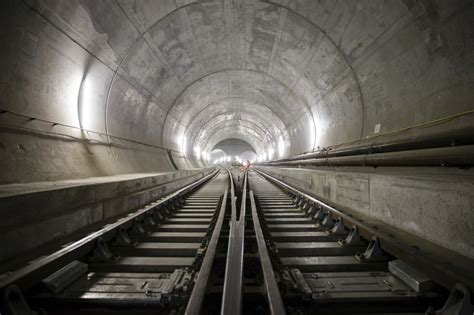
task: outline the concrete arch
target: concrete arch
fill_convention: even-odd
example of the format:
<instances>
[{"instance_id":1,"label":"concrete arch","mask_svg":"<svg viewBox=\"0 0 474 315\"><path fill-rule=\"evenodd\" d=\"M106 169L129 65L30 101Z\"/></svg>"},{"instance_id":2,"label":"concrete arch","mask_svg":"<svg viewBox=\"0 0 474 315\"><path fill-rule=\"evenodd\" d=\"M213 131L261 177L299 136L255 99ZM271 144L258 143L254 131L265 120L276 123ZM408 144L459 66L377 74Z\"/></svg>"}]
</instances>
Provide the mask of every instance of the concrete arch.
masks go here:
<instances>
[{"instance_id":1,"label":"concrete arch","mask_svg":"<svg viewBox=\"0 0 474 315\"><path fill-rule=\"evenodd\" d=\"M212 131L218 129L223 122L219 119L220 117L224 118L229 117L229 113L232 114L237 112L229 112L218 115L214 116L206 123L202 125L196 136L190 138L190 145L192 146L196 141L200 141L201 130L202 131L204 130L206 134L212 133ZM273 136L272 132L265 126L258 124L262 121L260 119L256 119L255 122L248 120L244 120L244 122L257 126L255 129L268 136L274 138L278 136ZM201 142L197 144L202 146ZM214 126L210 126L213 122ZM236 113L241 113L240 111Z\"/></svg>"},{"instance_id":2,"label":"concrete arch","mask_svg":"<svg viewBox=\"0 0 474 315\"><path fill-rule=\"evenodd\" d=\"M228 130L231 130L231 128L235 128L234 133L232 134L237 134L240 129L241 131L243 127L247 131L251 131L251 136L254 140L252 144L254 148L259 151L269 145L273 141L270 135L266 134L262 128L254 123L248 122L238 124L222 122L214 127L209 134L209 136L204 136L202 142L206 145L202 148L207 151L216 144L212 142L213 136L218 136Z\"/></svg>"},{"instance_id":3,"label":"concrete arch","mask_svg":"<svg viewBox=\"0 0 474 315\"><path fill-rule=\"evenodd\" d=\"M196 133L205 115L212 117L212 104L226 98L249 98L267 105L285 126L279 128L288 138L287 156L309 151L315 143L322 148L361 139L374 136L375 132L388 133L471 110L472 73L465 69L469 61L465 52L472 51L470 28L466 27L472 16L472 4L468 2L450 4L451 9L415 0L377 2L291 1L285 0L229 2L219 0L170 2L118 1L10 1L3 22L6 36L27 41L24 47L6 47L2 55L6 75L4 107L8 110L74 127L79 103L87 102L93 116L91 130L115 138L113 150L103 145L104 150L75 144L65 151L55 144L50 149L38 150L38 161L59 160L55 168L44 163L42 171L35 171L31 178L40 179L48 173L53 179L102 174L163 170L169 166L153 158L162 155L161 148L178 150L179 135ZM83 77L91 79L93 97L88 96L80 82ZM78 168L69 170L69 152L75 152ZM7 182L22 176L11 173ZM228 104L233 109L238 107L238 101ZM108 141L97 134L94 139ZM277 120L262 116L263 121ZM417 115L405 115L408 110ZM194 115L199 115L198 121L193 121Z\"/></svg>"}]
</instances>

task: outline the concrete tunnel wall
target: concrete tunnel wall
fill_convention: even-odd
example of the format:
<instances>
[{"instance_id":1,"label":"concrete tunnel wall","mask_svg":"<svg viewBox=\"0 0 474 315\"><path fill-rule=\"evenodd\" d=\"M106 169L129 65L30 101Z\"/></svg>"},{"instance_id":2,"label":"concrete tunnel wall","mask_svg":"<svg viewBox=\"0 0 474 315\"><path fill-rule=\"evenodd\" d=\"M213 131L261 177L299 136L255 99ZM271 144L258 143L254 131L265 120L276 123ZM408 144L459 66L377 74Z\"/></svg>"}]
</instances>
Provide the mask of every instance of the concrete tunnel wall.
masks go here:
<instances>
[{"instance_id":1,"label":"concrete tunnel wall","mask_svg":"<svg viewBox=\"0 0 474 315\"><path fill-rule=\"evenodd\" d=\"M260 157L277 158L395 131L473 109L474 71L473 1L409 0L369 1L211 0L207 1L53 0L2 1L0 13L1 58L0 139L0 184L65 179L128 173L173 170L166 150L170 149L178 168L203 167L213 146L228 137L250 142ZM470 119L462 116L449 127L473 123ZM437 126L418 130L419 134L437 132Z\"/></svg>"},{"instance_id":2,"label":"concrete tunnel wall","mask_svg":"<svg viewBox=\"0 0 474 315\"><path fill-rule=\"evenodd\" d=\"M397 235L397 239L404 238L408 244L416 245L412 237L414 235L470 258L474 260L474 198L474 169L450 169L439 167L422 168L410 167L338 167L323 167L316 169L306 169L263 167L259 166L260 169L296 187L313 195L337 208L354 214L369 224L374 224ZM409 237L405 236L400 231L408 232Z\"/></svg>"},{"instance_id":3,"label":"concrete tunnel wall","mask_svg":"<svg viewBox=\"0 0 474 315\"><path fill-rule=\"evenodd\" d=\"M231 139L227 139L220 142L215 146L211 152L211 156L216 150L224 152L224 158L231 158L233 162L241 163L239 162L242 160L244 161L256 159L256 151L249 143L239 139L235 139ZM210 159L208 163L214 164L218 159L217 155L214 159Z\"/></svg>"}]
</instances>

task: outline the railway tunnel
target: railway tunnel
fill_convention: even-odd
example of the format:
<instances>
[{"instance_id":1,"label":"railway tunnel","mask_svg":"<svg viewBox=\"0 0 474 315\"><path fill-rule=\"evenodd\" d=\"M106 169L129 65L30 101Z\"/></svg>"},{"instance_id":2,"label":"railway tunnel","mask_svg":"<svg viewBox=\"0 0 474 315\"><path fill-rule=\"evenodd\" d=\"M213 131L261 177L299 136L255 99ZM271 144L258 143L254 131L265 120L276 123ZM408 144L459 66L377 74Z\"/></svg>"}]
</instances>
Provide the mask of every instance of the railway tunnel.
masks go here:
<instances>
[{"instance_id":1,"label":"railway tunnel","mask_svg":"<svg viewBox=\"0 0 474 315\"><path fill-rule=\"evenodd\" d=\"M190 304L205 313L298 313L298 297L305 301L300 312L327 311L320 303L334 307L340 313L415 312L412 308L385 310L359 291L380 293L378 304L394 298L379 292L404 290L404 296L416 301L416 311L429 309L434 314L473 314L471 297L474 292L474 8L472 0L354 0L355 1L269 0L6 0L0 5L0 286L3 312L17 314L23 308L38 311L47 299L36 284L57 288L48 293L53 300L67 300L67 288L53 281L71 283L88 272L96 274L109 269L146 275L147 272L178 273L190 283L185 294L171 308L192 314ZM361 237L363 244L373 247L359 249L381 269L357 269L365 262L354 251L322 250L318 246L335 246L339 238L318 238L326 230ZM332 276L340 274L361 286L363 271L388 273L372 281L391 284L379 291L366 288L340 296L330 289L350 290ZM108 305L129 297L90 298L112 313L120 311ZM218 299L219 306L203 309L190 302ZM114 250L118 237L137 250ZM358 266L344 265L341 257L359 257ZM183 233L182 239L150 235L154 233ZM306 288L289 294L284 281ZM169 271L154 254L177 264ZM218 279L202 279L206 269L222 276ZM309 279L328 279L322 293L314 289L322 284ZM248 271L263 290L251 289ZM257 311L245 308L246 300L258 304ZM183 257L199 247L198 259ZM149 301L150 310L162 307ZM196 298L196 287L206 294ZM97 259L108 260L98 267ZM65 309L51 309L52 315Z\"/></svg>"}]
</instances>

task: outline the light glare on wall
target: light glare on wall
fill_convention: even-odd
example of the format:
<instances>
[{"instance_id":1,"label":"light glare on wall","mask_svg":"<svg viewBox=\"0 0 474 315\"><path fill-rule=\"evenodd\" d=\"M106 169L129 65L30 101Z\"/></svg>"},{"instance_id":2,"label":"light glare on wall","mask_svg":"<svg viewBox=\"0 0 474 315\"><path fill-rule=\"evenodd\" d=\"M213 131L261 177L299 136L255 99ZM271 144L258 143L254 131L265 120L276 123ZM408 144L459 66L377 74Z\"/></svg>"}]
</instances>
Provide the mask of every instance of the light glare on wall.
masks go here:
<instances>
[{"instance_id":1,"label":"light glare on wall","mask_svg":"<svg viewBox=\"0 0 474 315\"><path fill-rule=\"evenodd\" d=\"M184 134L184 132L180 137L179 135L177 142L179 146L180 144L180 151L184 154L186 154L186 138Z\"/></svg>"},{"instance_id":2,"label":"light glare on wall","mask_svg":"<svg viewBox=\"0 0 474 315\"><path fill-rule=\"evenodd\" d=\"M284 156L284 145L283 136L281 136L278 142L278 155L280 158Z\"/></svg>"},{"instance_id":3,"label":"light glare on wall","mask_svg":"<svg viewBox=\"0 0 474 315\"><path fill-rule=\"evenodd\" d=\"M194 150L195 152L195 156L196 154L197 158L200 158L201 156L201 150L199 146L196 146Z\"/></svg>"},{"instance_id":4,"label":"light glare on wall","mask_svg":"<svg viewBox=\"0 0 474 315\"><path fill-rule=\"evenodd\" d=\"M90 122L91 124L91 111L93 99L92 95L93 91L92 80L90 76L85 76L82 80L78 97L79 109L79 123L81 128L87 129L91 129Z\"/></svg>"},{"instance_id":5,"label":"light glare on wall","mask_svg":"<svg viewBox=\"0 0 474 315\"><path fill-rule=\"evenodd\" d=\"M310 141L310 146L311 150L314 150L316 138L316 134L315 125L314 119L310 119L309 123L310 127L310 133L309 137Z\"/></svg>"},{"instance_id":6,"label":"light glare on wall","mask_svg":"<svg viewBox=\"0 0 474 315\"><path fill-rule=\"evenodd\" d=\"M274 150L273 148L269 148L268 153L268 159L271 160L273 158Z\"/></svg>"}]
</instances>

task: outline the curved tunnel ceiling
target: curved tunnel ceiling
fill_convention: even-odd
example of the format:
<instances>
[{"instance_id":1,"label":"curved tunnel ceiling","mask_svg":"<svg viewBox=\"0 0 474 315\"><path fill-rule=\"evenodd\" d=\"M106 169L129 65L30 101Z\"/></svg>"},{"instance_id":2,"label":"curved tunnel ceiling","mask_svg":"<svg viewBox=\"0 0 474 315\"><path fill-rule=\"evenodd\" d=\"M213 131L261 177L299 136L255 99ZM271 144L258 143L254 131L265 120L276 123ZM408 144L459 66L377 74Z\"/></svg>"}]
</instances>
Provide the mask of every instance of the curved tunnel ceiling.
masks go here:
<instances>
[{"instance_id":1,"label":"curved tunnel ceiling","mask_svg":"<svg viewBox=\"0 0 474 315\"><path fill-rule=\"evenodd\" d=\"M381 1L287 0L162 0L158 1L104 0L66 0L9 1L10 11L4 11L5 38L17 38L18 46L7 48L4 53L7 77L19 80L6 80L3 108L108 135L105 140L127 147L124 138L147 145L141 154L114 148L96 154L89 174L110 173L108 159L113 159L116 166L124 171L154 170L156 165L141 167L154 146L205 157L219 141L231 138L241 139L251 144L259 156L282 157L402 129L472 109L474 72L469 70L469 51L473 51L472 28L472 1L460 1L447 7L442 1L400 0ZM90 163L90 148L80 148L83 164ZM63 160L67 161L67 150L60 148ZM53 154L40 152L46 160Z\"/></svg>"},{"instance_id":2,"label":"curved tunnel ceiling","mask_svg":"<svg viewBox=\"0 0 474 315\"><path fill-rule=\"evenodd\" d=\"M313 150L317 131L325 132L325 115L312 109L331 88L341 81L352 87L352 99L361 100L360 89L352 70L343 55L328 36L306 18L278 3L254 1L201 1L184 4L148 25L136 28L142 31L138 39L121 62L119 71L126 77L131 74L131 81L137 76L132 73L141 73L142 83L157 99L157 103L166 113L162 125L162 142L165 146L189 153L203 150L208 151L215 143L209 142L211 138L219 138L218 133L225 133L230 137L254 138L255 145L261 153L283 141L292 146L291 136L299 131L306 140L302 143L293 145L293 151ZM195 121L197 115L217 120L216 110L217 104L222 105L220 111L231 108L235 113L226 123L208 123L204 127ZM245 102L224 103L225 99L251 100L269 109L276 118L259 113L255 115L244 115L252 104ZM352 117L362 121L361 101L344 109ZM137 13L122 2L125 13L134 21L138 19ZM115 103L110 103L107 113L121 112ZM240 127L229 133L229 126ZM110 89L112 94L116 87L113 81ZM360 134L361 125L353 128ZM109 128L112 133L117 133L113 128ZM160 113L157 122L162 118Z\"/></svg>"},{"instance_id":3,"label":"curved tunnel ceiling","mask_svg":"<svg viewBox=\"0 0 474 315\"><path fill-rule=\"evenodd\" d=\"M109 38L97 54L112 54L112 62L118 65L106 93L105 132L122 137L144 140L188 153L210 149L221 136L250 138L260 154L281 141L295 153L313 149L317 133L326 131L327 114L316 109L324 94L341 82L351 87L353 104L340 109L358 121L362 120L360 88L351 68L333 41L312 22L283 4L257 1L216 1L177 2L178 6L166 1L154 10L145 2L118 1L119 7L135 27L122 34L115 34L117 47L106 47L115 43L113 38ZM45 1L47 8L63 16L72 10L72 5L61 5ZM85 8L91 16L100 14L91 2L85 2ZM106 23L94 20L92 26L99 30ZM236 114L225 117L225 124L220 113L231 111ZM354 124L353 129L361 134L361 125ZM207 123L201 124L200 117L207 117ZM294 141L295 135L304 140Z\"/></svg>"},{"instance_id":4,"label":"curved tunnel ceiling","mask_svg":"<svg viewBox=\"0 0 474 315\"><path fill-rule=\"evenodd\" d=\"M240 162L256 158L256 152L252 145L247 142L240 139L232 138L228 138L217 143L212 149L211 152L214 152L212 157L215 157L215 151L221 151L225 153L225 157L229 157L234 162ZM219 158L216 157L215 159L210 159L210 163L214 164L215 162L219 162Z\"/></svg>"}]
</instances>

